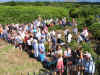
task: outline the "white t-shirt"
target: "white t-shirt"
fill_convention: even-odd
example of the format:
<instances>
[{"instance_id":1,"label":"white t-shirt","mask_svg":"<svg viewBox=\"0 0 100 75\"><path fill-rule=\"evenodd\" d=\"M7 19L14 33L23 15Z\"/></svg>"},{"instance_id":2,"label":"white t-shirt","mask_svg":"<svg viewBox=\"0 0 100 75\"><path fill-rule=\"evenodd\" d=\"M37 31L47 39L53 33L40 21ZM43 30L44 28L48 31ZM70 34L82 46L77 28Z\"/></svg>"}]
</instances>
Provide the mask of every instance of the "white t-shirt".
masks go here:
<instances>
[{"instance_id":1,"label":"white t-shirt","mask_svg":"<svg viewBox=\"0 0 100 75\"><path fill-rule=\"evenodd\" d=\"M70 33L68 36L68 39L71 39L72 37L72 35Z\"/></svg>"},{"instance_id":2,"label":"white t-shirt","mask_svg":"<svg viewBox=\"0 0 100 75\"><path fill-rule=\"evenodd\" d=\"M66 50L68 51L64 51L64 55L67 56L71 56L71 50Z\"/></svg>"},{"instance_id":3,"label":"white t-shirt","mask_svg":"<svg viewBox=\"0 0 100 75\"><path fill-rule=\"evenodd\" d=\"M38 41L35 39L33 39L33 44L38 45Z\"/></svg>"},{"instance_id":4,"label":"white t-shirt","mask_svg":"<svg viewBox=\"0 0 100 75\"><path fill-rule=\"evenodd\" d=\"M66 29L64 32L65 35L67 35L67 34L69 30L70 29Z\"/></svg>"},{"instance_id":5,"label":"white t-shirt","mask_svg":"<svg viewBox=\"0 0 100 75\"><path fill-rule=\"evenodd\" d=\"M25 36L25 35L24 31L23 33L22 31L20 34L22 38L23 40Z\"/></svg>"},{"instance_id":6,"label":"white t-shirt","mask_svg":"<svg viewBox=\"0 0 100 75\"><path fill-rule=\"evenodd\" d=\"M29 38L31 39L27 40L28 45L32 45L33 38Z\"/></svg>"},{"instance_id":7,"label":"white t-shirt","mask_svg":"<svg viewBox=\"0 0 100 75\"><path fill-rule=\"evenodd\" d=\"M50 32L51 35L55 35L56 33L54 30Z\"/></svg>"},{"instance_id":8,"label":"white t-shirt","mask_svg":"<svg viewBox=\"0 0 100 75\"><path fill-rule=\"evenodd\" d=\"M88 30L83 30L82 35L84 35L86 38L88 35Z\"/></svg>"},{"instance_id":9,"label":"white t-shirt","mask_svg":"<svg viewBox=\"0 0 100 75\"><path fill-rule=\"evenodd\" d=\"M61 34L58 34L57 37L58 38L60 39L61 38Z\"/></svg>"},{"instance_id":10,"label":"white t-shirt","mask_svg":"<svg viewBox=\"0 0 100 75\"><path fill-rule=\"evenodd\" d=\"M38 41L41 37L41 33L39 32L38 32L37 31L36 36L38 39Z\"/></svg>"}]
</instances>

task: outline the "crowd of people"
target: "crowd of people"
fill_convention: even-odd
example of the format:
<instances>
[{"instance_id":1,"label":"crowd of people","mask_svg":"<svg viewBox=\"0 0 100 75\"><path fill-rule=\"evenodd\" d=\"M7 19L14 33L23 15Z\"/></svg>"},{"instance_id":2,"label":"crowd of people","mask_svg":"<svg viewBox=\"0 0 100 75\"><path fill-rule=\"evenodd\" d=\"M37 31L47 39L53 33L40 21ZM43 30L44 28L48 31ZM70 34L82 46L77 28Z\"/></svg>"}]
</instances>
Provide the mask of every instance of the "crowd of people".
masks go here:
<instances>
[{"instance_id":1,"label":"crowd of people","mask_svg":"<svg viewBox=\"0 0 100 75\"><path fill-rule=\"evenodd\" d=\"M24 50L35 57L35 58L39 60L43 63L45 63L46 66L51 67L52 64L55 65L55 69L59 70L57 72L58 75L62 75L66 70L68 75L94 75L95 71L95 65L92 56L88 51L84 52L83 53L82 46L77 47L77 49L76 50L72 50L69 45L72 41L72 40L76 40L79 44L82 42L89 42L89 35L88 28L86 27L84 27L82 32L79 32L77 26L78 25L76 20L74 19L71 21L73 22L67 21L66 17L65 17L61 19L52 19L54 18L48 19L41 19L43 18L39 16L38 18L31 23L25 24L8 24L3 27L0 23L0 40L2 40L2 39L6 41L10 44L12 44L16 47L14 48L19 48L21 55L23 50ZM51 27L56 26L54 25L58 25L64 27L68 25L73 28L72 29L71 31L67 26L65 30L63 30L63 33L57 33L57 31L53 30L49 31L48 28ZM64 37L65 38L63 40L62 37ZM65 48L64 52L63 49L63 48ZM63 35L64 33L64 36Z\"/></svg>"}]
</instances>

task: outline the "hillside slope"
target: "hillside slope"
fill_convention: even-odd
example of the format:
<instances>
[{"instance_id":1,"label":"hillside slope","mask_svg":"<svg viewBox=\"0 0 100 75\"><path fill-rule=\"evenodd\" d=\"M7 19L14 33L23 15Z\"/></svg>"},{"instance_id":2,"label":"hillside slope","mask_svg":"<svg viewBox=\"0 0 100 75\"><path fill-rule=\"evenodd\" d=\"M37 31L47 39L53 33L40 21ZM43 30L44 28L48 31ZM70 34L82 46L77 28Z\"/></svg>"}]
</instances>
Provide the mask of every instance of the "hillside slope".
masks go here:
<instances>
[{"instance_id":1,"label":"hillside slope","mask_svg":"<svg viewBox=\"0 0 100 75\"><path fill-rule=\"evenodd\" d=\"M0 40L0 75L7 75L5 74L9 75L7 74L11 75L15 75L13 74L18 75L20 75L22 71L23 74L21 75L25 75L29 72L31 73L34 72L39 72L42 68L43 70L42 64L36 60L32 58L29 58L28 54L24 52L23 51L22 56L19 56L18 54L19 50L14 48L14 47L9 45L5 42Z\"/></svg>"}]
</instances>

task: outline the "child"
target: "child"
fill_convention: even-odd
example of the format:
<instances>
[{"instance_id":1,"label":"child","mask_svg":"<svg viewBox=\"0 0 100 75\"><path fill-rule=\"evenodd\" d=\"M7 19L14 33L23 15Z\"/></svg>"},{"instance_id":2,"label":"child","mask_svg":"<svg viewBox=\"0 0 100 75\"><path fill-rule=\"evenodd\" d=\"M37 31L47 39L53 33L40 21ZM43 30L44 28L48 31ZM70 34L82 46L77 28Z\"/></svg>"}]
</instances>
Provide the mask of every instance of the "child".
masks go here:
<instances>
[{"instance_id":1,"label":"child","mask_svg":"<svg viewBox=\"0 0 100 75\"><path fill-rule=\"evenodd\" d=\"M59 75L63 75L64 70L64 66L63 61L62 54L59 54L58 56L57 67L56 65L58 72Z\"/></svg>"}]
</instances>

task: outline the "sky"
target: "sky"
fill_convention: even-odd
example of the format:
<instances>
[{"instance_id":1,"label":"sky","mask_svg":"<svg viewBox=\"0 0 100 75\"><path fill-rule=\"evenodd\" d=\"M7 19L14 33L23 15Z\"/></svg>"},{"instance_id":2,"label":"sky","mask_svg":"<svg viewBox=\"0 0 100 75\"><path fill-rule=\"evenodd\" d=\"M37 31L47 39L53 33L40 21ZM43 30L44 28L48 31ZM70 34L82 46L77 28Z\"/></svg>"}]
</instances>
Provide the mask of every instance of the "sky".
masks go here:
<instances>
[{"instance_id":1,"label":"sky","mask_svg":"<svg viewBox=\"0 0 100 75\"><path fill-rule=\"evenodd\" d=\"M0 0L0 2L4 2L13 1L24 1L28 2L35 1L58 1L56 2L68 1L73 2L71 1L83 2L100 2L100 0Z\"/></svg>"}]
</instances>

